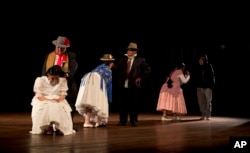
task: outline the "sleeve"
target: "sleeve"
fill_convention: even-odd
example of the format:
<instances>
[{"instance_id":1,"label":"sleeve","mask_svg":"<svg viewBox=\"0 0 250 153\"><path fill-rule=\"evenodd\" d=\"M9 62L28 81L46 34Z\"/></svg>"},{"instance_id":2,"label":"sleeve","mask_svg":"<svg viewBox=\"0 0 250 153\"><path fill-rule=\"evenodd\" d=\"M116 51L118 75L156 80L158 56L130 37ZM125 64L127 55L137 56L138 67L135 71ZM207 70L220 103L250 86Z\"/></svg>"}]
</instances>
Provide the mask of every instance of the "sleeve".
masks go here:
<instances>
[{"instance_id":1,"label":"sleeve","mask_svg":"<svg viewBox=\"0 0 250 153\"><path fill-rule=\"evenodd\" d=\"M180 79L182 83L187 83L189 81L190 77L190 75L185 76L182 74L178 75L178 76Z\"/></svg>"},{"instance_id":2,"label":"sleeve","mask_svg":"<svg viewBox=\"0 0 250 153\"><path fill-rule=\"evenodd\" d=\"M68 56L69 54L69 63L70 61L69 66L69 77L74 77L75 74L77 69L78 69L78 64L76 60L76 54L72 52L69 52Z\"/></svg>"},{"instance_id":3,"label":"sleeve","mask_svg":"<svg viewBox=\"0 0 250 153\"><path fill-rule=\"evenodd\" d=\"M61 95L67 95L68 87L66 78L60 78L61 81L60 86L60 91Z\"/></svg>"},{"instance_id":4,"label":"sleeve","mask_svg":"<svg viewBox=\"0 0 250 153\"><path fill-rule=\"evenodd\" d=\"M33 90L35 94L35 95L39 97L39 96L43 96L42 91L42 81L40 77L37 77L34 84Z\"/></svg>"}]
</instances>

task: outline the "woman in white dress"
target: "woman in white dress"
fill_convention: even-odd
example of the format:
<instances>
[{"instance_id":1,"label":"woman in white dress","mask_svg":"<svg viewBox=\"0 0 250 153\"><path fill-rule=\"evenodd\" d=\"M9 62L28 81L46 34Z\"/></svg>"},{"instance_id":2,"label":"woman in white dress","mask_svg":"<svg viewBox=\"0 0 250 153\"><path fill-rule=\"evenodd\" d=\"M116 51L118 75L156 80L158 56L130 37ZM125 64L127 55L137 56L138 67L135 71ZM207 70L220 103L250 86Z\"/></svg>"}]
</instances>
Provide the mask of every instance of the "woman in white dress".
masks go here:
<instances>
[{"instance_id":1,"label":"woman in white dress","mask_svg":"<svg viewBox=\"0 0 250 153\"><path fill-rule=\"evenodd\" d=\"M50 134L63 135L67 135L75 133L73 129L71 114L72 109L65 98L67 94L68 87L66 78L64 76L65 74L60 66L54 65L48 69L45 76L37 77L34 84L34 92L35 94L32 100L32 110L31 114L32 122L32 131L29 133L36 134Z\"/></svg>"},{"instance_id":2,"label":"woman in white dress","mask_svg":"<svg viewBox=\"0 0 250 153\"><path fill-rule=\"evenodd\" d=\"M84 119L84 122L83 127L106 127L107 121L108 123L109 111L109 105L112 101L112 73L111 68L113 67L114 63L113 64L114 59L112 55L110 54L104 54L102 58L99 59L104 62L104 63L98 66L90 72L86 73L81 80L81 82L76 102L75 106L80 115L83 115ZM91 124L94 123L96 124Z\"/></svg>"}]
</instances>

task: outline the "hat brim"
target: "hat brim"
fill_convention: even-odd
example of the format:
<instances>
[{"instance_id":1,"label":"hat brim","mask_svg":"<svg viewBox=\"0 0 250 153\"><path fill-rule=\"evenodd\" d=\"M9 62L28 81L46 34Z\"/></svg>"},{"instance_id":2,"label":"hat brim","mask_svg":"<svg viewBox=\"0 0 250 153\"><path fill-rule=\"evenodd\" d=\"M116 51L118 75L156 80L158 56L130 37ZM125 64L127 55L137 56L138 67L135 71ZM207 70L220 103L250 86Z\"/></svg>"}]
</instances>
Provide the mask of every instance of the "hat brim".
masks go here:
<instances>
[{"instance_id":1,"label":"hat brim","mask_svg":"<svg viewBox=\"0 0 250 153\"><path fill-rule=\"evenodd\" d=\"M127 48L127 50L132 49L130 50L138 51L140 49L138 48Z\"/></svg>"},{"instance_id":2,"label":"hat brim","mask_svg":"<svg viewBox=\"0 0 250 153\"><path fill-rule=\"evenodd\" d=\"M110 59L100 58L101 61L114 61L116 59Z\"/></svg>"},{"instance_id":3,"label":"hat brim","mask_svg":"<svg viewBox=\"0 0 250 153\"><path fill-rule=\"evenodd\" d=\"M55 44L53 45L61 47L66 48L70 47L70 45L65 45L59 44L58 45L57 40L52 41L52 44Z\"/></svg>"}]
</instances>

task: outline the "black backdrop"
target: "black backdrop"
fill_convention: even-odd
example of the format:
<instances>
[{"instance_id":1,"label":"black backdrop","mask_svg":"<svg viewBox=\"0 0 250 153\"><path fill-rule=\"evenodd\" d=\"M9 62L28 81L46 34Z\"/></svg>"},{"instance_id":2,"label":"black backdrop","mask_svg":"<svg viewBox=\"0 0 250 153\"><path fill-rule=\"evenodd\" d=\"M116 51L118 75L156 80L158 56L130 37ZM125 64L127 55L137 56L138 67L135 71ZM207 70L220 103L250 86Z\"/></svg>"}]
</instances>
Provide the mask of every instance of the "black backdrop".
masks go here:
<instances>
[{"instance_id":1,"label":"black backdrop","mask_svg":"<svg viewBox=\"0 0 250 153\"><path fill-rule=\"evenodd\" d=\"M248 62L249 44L249 24L245 18L246 10L242 9L237 14L233 14L229 9L216 6L212 9L217 11L214 15L209 8L187 8L183 5L179 7L175 6L176 10L170 8L166 9L160 5L154 5L154 11L146 7L134 8L118 6L114 7L101 7L101 5L88 10L86 5L81 7L76 5L69 5L73 10L68 10L62 7L63 13L57 13L59 8L51 6L41 7L44 5L36 5L30 8L18 8L18 13L14 14L3 20L2 37L2 64L3 94L1 112L8 111L31 111L31 107L30 102L33 95L33 85L35 78L41 74L41 68L45 55L55 48L51 42L59 35L63 35L69 37L71 41L71 45L70 49L76 53L79 67L76 77L79 84L82 75L100 64L99 58L105 53L112 53L116 59L117 59L125 53L125 49L130 41L136 41L140 50L138 54L144 56L152 68L152 73L144 92L141 111L155 111L159 90L167 75L170 71L174 62L178 59L182 59L186 64L187 68L191 70L196 62L197 55L205 50L208 54L210 62L213 64L216 75L216 87L214 92L213 109L213 115L244 116L250 116L248 109L247 89L249 84L247 72L249 64ZM199 114L192 77L190 82L183 86L185 97L189 114ZM111 111L117 111L115 94L114 101L111 105Z\"/></svg>"}]
</instances>

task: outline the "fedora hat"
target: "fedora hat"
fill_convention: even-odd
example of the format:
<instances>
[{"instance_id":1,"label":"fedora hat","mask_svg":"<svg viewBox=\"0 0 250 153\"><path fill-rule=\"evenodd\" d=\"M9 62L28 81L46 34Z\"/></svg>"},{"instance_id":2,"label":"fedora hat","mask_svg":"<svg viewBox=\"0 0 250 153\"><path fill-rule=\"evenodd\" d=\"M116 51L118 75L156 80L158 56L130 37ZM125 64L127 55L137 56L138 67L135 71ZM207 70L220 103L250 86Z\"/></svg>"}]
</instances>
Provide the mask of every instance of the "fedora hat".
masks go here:
<instances>
[{"instance_id":1,"label":"fedora hat","mask_svg":"<svg viewBox=\"0 0 250 153\"><path fill-rule=\"evenodd\" d=\"M70 47L70 40L66 37L60 36L59 35L57 39L52 41L53 44L60 47L64 47L65 48Z\"/></svg>"},{"instance_id":2,"label":"fedora hat","mask_svg":"<svg viewBox=\"0 0 250 153\"><path fill-rule=\"evenodd\" d=\"M130 42L127 48L127 49L138 50L140 49L137 47L137 43L133 42Z\"/></svg>"},{"instance_id":3,"label":"fedora hat","mask_svg":"<svg viewBox=\"0 0 250 153\"><path fill-rule=\"evenodd\" d=\"M114 61L115 60L111 54L104 54L103 57L100 58L101 61Z\"/></svg>"}]
</instances>

